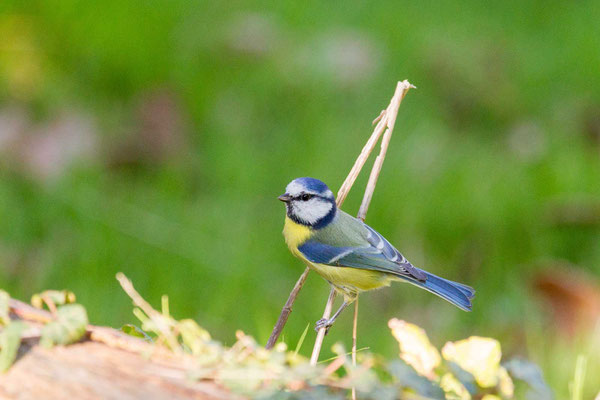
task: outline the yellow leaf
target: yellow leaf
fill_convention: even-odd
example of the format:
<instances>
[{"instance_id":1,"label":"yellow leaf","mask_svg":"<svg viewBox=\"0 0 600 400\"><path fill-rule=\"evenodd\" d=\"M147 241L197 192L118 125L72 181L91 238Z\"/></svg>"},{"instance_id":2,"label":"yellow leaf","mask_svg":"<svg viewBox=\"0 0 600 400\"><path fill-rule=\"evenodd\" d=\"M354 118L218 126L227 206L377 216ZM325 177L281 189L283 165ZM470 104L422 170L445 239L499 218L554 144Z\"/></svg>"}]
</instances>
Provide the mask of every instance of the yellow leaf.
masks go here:
<instances>
[{"instance_id":1,"label":"yellow leaf","mask_svg":"<svg viewBox=\"0 0 600 400\"><path fill-rule=\"evenodd\" d=\"M512 380L507 371L504 367L500 366L498 373L499 381L499 391L502 396L506 398L512 398L514 394L514 385Z\"/></svg>"},{"instance_id":2,"label":"yellow leaf","mask_svg":"<svg viewBox=\"0 0 600 400\"><path fill-rule=\"evenodd\" d=\"M183 319L177 325L177 327L181 336L183 343L191 350L192 354L197 355L201 354L206 348L211 338L209 333L198 325L193 319Z\"/></svg>"},{"instance_id":3,"label":"yellow leaf","mask_svg":"<svg viewBox=\"0 0 600 400\"><path fill-rule=\"evenodd\" d=\"M447 373L442 376L440 383L440 387L444 390L447 400L471 400L471 395L462 383L450 373Z\"/></svg>"},{"instance_id":4,"label":"yellow leaf","mask_svg":"<svg viewBox=\"0 0 600 400\"><path fill-rule=\"evenodd\" d=\"M464 370L472 374L478 384L482 387L486 388L496 386L499 381L499 373L501 354L500 345L498 341L490 338L472 336L467 339L455 342L447 342L442 349L442 354L445 359L449 361L457 364Z\"/></svg>"},{"instance_id":5,"label":"yellow leaf","mask_svg":"<svg viewBox=\"0 0 600 400\"><path fill-rule=\"evenodd\" d=\"M10 310L9 305L9 303L10 297L8 293L2 290L0 290L0 325L6 325L10 323L9 310Z\"/></svg>"},{"instance_id":6,"label":"yellow leaf","mask_svg":"<svg viewBox=\"0 0 600 400\"><path fill-rule=\"evenodd\" d=\"M439 352L430 342L424 330L416 325L394 318L387 323L392 331L393 335L399 343L400 351L400 358L413 367L418 373L431 379L435 378L434 369L439 366L441 359Z\"/></svg>"},{"instance_id":7,"label":"yellow leaf","mask_svg":"<svg viewBox=\"0 0 600 400\"><path fill-rule=\"evenodd\" d=\"M37 308L42 309L45 303L49 308L52 306L56 307L57 306L74 303L76 301L76 297L74 293L70 291L66 290L47 290L43 292L38 294L34 294L31 299L31 304Z\"/></svg>"}]
</instances>

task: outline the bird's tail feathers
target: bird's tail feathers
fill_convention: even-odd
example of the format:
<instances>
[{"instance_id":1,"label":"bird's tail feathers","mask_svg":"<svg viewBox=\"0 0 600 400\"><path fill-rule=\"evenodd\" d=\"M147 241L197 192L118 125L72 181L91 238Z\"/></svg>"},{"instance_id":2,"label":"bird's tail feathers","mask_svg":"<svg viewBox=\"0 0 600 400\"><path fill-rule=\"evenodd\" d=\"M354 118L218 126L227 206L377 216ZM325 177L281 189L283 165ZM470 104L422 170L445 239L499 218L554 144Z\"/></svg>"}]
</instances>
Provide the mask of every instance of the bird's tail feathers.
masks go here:
<instances>
[{"instance_id":1,"label":"bird's tail feathers","mask_svg":"<svg viewBox=\"0 0 600 400\"><path fill-rule=\"evenodd\" d=\"M475 290L469 286L442 278L427 272L423 271L427 277L425 281L421 281L402 276L411 283L441 297L460 308L466 311L472 311L472 300L475 294Z\"/></svg>"}]
</instances>

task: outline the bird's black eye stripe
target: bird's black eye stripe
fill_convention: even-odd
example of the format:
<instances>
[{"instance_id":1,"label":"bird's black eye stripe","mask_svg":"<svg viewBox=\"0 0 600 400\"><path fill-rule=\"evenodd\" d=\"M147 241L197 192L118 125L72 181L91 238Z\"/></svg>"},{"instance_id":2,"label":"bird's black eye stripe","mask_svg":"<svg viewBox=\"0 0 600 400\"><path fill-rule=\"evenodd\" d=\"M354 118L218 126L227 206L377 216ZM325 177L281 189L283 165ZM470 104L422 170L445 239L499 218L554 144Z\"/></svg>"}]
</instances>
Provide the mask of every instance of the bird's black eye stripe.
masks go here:
<instances>
[{"instance_id":1,"label":"bird's black eye stripe","mask_svg":"<svg viewBox=\"0 0 600 400\"><path fill-rule=\"evenodd\" d=\"M300 195L300 200L304 201L308 201L309 199L313 197L313 195L307 193L303 193L305 194Z\"/></svg>"}]
</instances>

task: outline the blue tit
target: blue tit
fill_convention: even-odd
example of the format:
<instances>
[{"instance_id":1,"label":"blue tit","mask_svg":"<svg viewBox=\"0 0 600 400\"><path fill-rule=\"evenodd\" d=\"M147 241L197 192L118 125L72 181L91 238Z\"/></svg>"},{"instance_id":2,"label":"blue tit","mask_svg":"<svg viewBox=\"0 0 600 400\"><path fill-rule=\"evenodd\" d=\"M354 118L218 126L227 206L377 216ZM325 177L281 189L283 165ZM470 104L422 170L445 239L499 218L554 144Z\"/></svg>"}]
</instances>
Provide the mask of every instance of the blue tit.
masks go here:
<instances>
[{"instance_id":1,"label":"blue tit","mask_svg":"<svg viewBox=\"0 0 600 400\"><path fill-rule=\"evenodd\" d=\"M315 329L324 328L328 329L343 310L357 298L358 293L388 286L395 281L405 281L424 289L444 299L465 311L470 311L475 291L469 286L441 278L414 266L380 234L360 220L337 208L333 193L321 180L304 177L295 179L286 188L286 192L278 198L285 203L287 209L283 233L286 242L292 254L301 259L313 270L323 277L338 293L343 295L343 302L332 318L319 320Z\"/></svg>"}]
</instances>

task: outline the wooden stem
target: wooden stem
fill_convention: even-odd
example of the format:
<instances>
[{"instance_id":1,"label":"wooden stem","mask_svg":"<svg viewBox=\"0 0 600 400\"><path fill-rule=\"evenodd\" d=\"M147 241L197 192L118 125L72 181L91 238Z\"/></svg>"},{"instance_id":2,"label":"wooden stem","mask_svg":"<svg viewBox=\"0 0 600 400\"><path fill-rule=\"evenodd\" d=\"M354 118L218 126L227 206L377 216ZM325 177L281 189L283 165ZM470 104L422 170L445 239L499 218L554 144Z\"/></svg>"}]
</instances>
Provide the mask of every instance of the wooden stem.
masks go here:
<instances>
[{"instance_id":1,"label":"wooden stem","mask_svg":"<svg viewBox=\"0 0 600 400\"><path fill-rule=\"evenodd\" d=\"M381 144L380 152L375 161L371 171L363 199L357 217L364 221L376 186L377 182L387 151L395 123L396 118L400 104L403 99L410 88L415 88L405 80L397 83L396 91L388 107L385 111L385 116L381 118L380 123L384 121L387 128L385 131Z\"/></svg>"},{"instance_id":2,"label":"wooden stem","mask_svg":"<svg viewBox=\"0 0 600 400\"><path fill-rule=\"evenodd\" d=\"M376 134L385 128L385 132L382 141L380 153L376 160L372 169L357 218L365 220L369 205L376 186L377 181L390 141L399 107L408 90L415 87L406 80L398 83L394 94L388 106L375 121L378 121L377 126L364 148L356 162L355 167L360 164L359 172L378 140L372 141L374 137L379 138L380 134ZM315 352L320 352L325 334L325 328L321 328L318 333L313 350L311 361L315 359L314 364L318 358L318 353L315 357ZM344 183L338 195L340 197L344 196L348 193L342 191L348 181L351 188L358 173L354 177L353 173L354 167ZM365 149L369 149L367 153Z\"/></svg>"},{"instance_id":3,"label":"wooden stem","mask_svg":"<svg viewBox=\"0 0 600 400\"><path fill-rule=\"evenodd\" d=\"M311 357L310 362L313 366L317 364L318 359L323 340L327 330L326 328L322 328L318 331L317 336ZM336 292L333 286L332 286L325 308L323 315L323 319L329 319L331 315L332 310L334 301L336 296Z\"/></svg>"},{"instance_id":4,"label":"wooden stem","mask_svg":"<svg viewBox=\"0 0 600 400\"><path fill-rule=\"evenodd\" d=\"M415 87L406 80L398 83L394 94L389 105L373 122L377 125L355 162L353 166L338 192L336 201L337 207L341 207L359 174L382 134L384 134L380 152L374 164L360 209L357 217L364 221L387 150L399 107L408 90ZM307 267L296 283L285 304L267 342L266 348L271 349L277 341L286 323L296 298L308 275L309 269ZM318 335L313 350L313 356L317 347L320 351L324 334ZM324 332L323 328L318 333Z\"/></svg>"},{"instance_id":5,"label":"wooden stem","mask_svg":"<svg viewBox=\"0 0 600 400\"><path fill-rule=\"evenodd\" d=\"M353 330L352 341L352 364L355 368L357 364L357 359L356 355L357 349L357 331L358 309L358 295L357 297L354 306ZM356 389L353 385L351 394L352 396L352 400L356 400Z\"/></svg>"},{"instance_id":6,"label":"wooden stem","mask_svg":"<svg viewBox=\"0 0 600 400\"><path fill-rule=\"evenodd\" d=\"M307 266L305 270L302 274L296 283L287 300L284 306L276 323L266 345L266 349L272 349L277 341L288 319L289 315L292 311L292 307L295 300L307 277L310 270Z\"/></svg>"}]
</instances>

